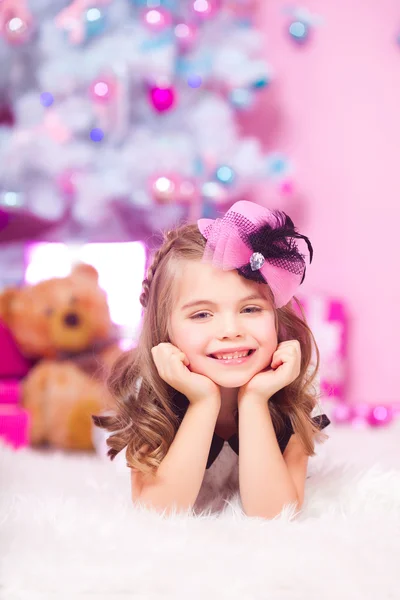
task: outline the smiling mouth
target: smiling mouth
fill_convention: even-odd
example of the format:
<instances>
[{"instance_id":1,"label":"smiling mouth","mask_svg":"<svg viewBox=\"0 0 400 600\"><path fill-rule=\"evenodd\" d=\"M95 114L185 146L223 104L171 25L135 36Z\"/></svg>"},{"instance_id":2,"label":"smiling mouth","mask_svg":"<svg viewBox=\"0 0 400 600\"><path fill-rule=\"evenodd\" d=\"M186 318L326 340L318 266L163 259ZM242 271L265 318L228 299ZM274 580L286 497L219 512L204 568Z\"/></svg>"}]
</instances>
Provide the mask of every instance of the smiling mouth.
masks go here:
<instances>
[{"instance_id":1,"label":"smiling mouth","mask_svg":"<svg viewBox=\"0 0 400 600\"><path fill-rule=\"evenodd\" d=\"M245 358L249 356L255 352L255 349L251 349L246 353L240 353L227 354L223 355L223 354L216 355L212 354L208 355L209 357L214 359L217 360L227 360Z\"/></svg>"}]
</instances>

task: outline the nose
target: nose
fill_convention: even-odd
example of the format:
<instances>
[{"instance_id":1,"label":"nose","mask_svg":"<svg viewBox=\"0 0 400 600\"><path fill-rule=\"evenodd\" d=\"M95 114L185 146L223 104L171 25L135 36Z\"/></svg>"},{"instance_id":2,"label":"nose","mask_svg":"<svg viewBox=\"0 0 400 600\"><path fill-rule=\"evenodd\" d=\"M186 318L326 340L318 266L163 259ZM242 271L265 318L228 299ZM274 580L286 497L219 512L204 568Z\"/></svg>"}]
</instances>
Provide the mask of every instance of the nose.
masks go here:
<instances>
[{"instance_id":1,"label":"nose","mask_svg":"<svg viewBox=\"0 0 400 600\"><path fill-rule=\"evenodd\" d=\"M76 327L79 325L80 321L79 317L76 313L70 312L71 313L67 313L64 317L64 323L69 327Z\"/></svg>"},{"instance_id":2,"label":"nose","mask_svg":"<svg viewBox=\"0 0 400 600\"><path fill-rule=\"evenodd\" d=\"M230 339L240 337L242 336L242 328L240 324L239 318L233 315L226 315L221 317L221 321L219 329L219 339Z\"/></svg>"}]
</instances>

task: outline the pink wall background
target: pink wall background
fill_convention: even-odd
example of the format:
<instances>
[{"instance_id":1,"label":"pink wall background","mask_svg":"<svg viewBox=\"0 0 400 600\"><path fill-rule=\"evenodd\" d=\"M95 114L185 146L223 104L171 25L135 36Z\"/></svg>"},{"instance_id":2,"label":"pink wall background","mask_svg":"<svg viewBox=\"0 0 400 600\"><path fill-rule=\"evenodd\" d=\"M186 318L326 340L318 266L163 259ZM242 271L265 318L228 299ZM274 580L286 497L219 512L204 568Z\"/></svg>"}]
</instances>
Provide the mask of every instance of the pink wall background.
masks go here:
<instances>
[{"instance_id":1,"label":"pink wall background","mask_svg":"<svg viewBox=\"0 0 400 600\"><path fill-rule=\"evenodd\" d=\"M301 227L311 238L316 252L304 291L316 291L334 295L347 301L351 323L349 366L349 400L357 402L399 402L400 376L400 258L400 49L395 40L400 28L400 5L397 0L353 0L349 3L332 0L312 0L300 5L324 18L324 23L305 47L297 47L289 38L285 28L286 18L281 9L288 4L279 0L261 0L260 23L265 35L265 55L275 71L275 80L271 87L264 91L258 117L248 126L256 132L262 126L267 147L289 153L296 165L296 179L305 197L306 214Z\"/></svg>"}]
</instances>

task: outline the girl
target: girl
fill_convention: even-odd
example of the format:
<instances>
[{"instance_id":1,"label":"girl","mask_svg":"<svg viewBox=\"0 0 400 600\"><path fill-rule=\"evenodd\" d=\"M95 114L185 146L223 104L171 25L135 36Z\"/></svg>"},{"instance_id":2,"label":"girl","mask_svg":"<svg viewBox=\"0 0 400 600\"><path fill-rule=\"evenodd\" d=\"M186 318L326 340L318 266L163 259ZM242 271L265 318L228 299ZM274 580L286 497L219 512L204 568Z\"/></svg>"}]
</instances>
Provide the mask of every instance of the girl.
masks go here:
<instances>
[{"instance_id":1,"label":"girl","mask_svg":"<svg viewBox=\"0 0 400 600\"><path fill-rule=\"evenodd\" d=\"M220 220L200 219L197 224L183 225L168 233L148 270L140 300L144 308L142 331L137 348L120 359L115 366L109 384L116 401L116 414L93 417L95 424L112 432L107 441L111 460L126 447L127 465L131 468L132 500L162 511L195 508L207 480L207 474L223 449L236 459L237 485L245 515L274 518L288 502L300 509L303 503L308 457L314 456L314 441L327 438L319 431L331 423L325 415L311 416L318 400L312 385L319 363L318 348L296 300L299 312L292 305L293 294L304 279L306 268L305 256L297 247L300 242L312 261L312 247L308 238L298 233L286 213L269 210L251 202L236 202ZM316 355L316 368L309 370L313 347ZM228 475L219 470L219 477L227 479Z\"/></svg>"}]
</instances>

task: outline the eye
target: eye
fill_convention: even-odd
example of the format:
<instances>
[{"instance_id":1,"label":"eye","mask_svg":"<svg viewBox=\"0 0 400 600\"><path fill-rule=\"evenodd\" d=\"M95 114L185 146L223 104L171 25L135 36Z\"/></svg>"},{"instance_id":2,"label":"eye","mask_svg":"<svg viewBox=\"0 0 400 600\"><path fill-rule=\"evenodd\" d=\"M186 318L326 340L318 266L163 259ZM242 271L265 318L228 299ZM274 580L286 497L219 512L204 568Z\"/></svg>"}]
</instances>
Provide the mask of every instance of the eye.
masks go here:
<instances>
[{"instance_id":1,"label":"eye","mask_svg":"<svg viewBox=\"0 0 400 600\"><path fill-rule=\"evenodd\" d=\"M243 310L246 311L250 311L252 313L256 312L260 312L263 310L259 307L254 306L250 307L247 307Z\"/></svg>"},{"instance_id":2,"label":"eye","mask_svg":"<svg viewBox=\"0 0 400 600\"><path fill-rule=\"evenodd\" d=\"M194 319L203 320L212 313L204 311L191 316L190 318L194 320ZM249 306L251 307L247 307L241 312L248 311L249 311L248 314L250 314L258 312L262 312L262 308L254 306Z\"/></svg>"},{"instance_id":3,"label":"eye","mask_svg":"<svg viewBox=\"0 0 400 600\"><path fill-rule=\"evenodd\" d=\"M210 315L210 313L206 312L200 312L202 313L198 313L190 317L192 319L199 319L201 320L205 314L205 316Z\"/></svg>"}]
</instances>

